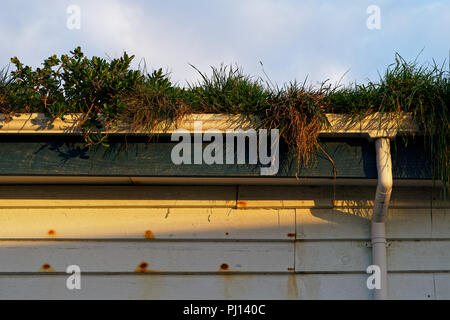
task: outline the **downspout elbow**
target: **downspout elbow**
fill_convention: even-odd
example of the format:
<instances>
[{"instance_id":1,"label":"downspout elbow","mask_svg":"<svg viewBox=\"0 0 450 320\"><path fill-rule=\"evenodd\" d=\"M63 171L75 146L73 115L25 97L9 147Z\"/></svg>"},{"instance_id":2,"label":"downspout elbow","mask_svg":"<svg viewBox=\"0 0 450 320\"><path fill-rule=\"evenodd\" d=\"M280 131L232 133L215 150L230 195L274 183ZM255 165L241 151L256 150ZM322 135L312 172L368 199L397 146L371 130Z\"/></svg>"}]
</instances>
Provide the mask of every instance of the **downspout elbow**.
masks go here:
<instances>
[{"instance_id":1,"label":"downspout elbow","mask_svg":"<svg viewBox=\"0 0 450 320\"><path fill-rule=\"evenodd\" d=\"M385 222L386 218L393 185L392 170L392 165L390 149L390 142L388 138L380 138L375 141L376 153L377 170L378 176L378 181L375 199L374 204L372 220L374 222Z\"/></svg>"}]
</instances>

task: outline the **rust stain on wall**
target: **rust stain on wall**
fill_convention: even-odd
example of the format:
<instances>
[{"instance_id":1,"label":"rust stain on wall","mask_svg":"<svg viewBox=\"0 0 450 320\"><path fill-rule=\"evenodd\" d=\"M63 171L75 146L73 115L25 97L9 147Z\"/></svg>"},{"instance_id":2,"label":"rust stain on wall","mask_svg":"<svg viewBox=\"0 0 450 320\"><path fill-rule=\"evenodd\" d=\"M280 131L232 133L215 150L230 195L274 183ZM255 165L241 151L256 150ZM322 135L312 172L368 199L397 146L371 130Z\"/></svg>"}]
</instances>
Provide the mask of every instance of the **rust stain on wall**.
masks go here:
<instances>
[{"instance_id":1,"label":"rust stain on wall","mask_svg":"<svg viewBox=\"0 0 450 320\"><path fill-rule=\"evenodd\" d=\"M299 296L297 283L295 274L293 274L288 276L287 291L288 300L289 299L298 299Z\"/></svg>"},{"instance_id":2,"label":"rust stain on wall","mask_svg":"<svg viewBox=\"0 0 450 320\"><path fill-rule=\"evenodd\" d=\"M220 270L223 271L227 271L229 269L229 265L225 263L224 263L220 265Z\"/></svg>"},{"instance_id":3,"label":"rust stain on wall","mask_svg":"<svg viewBox=\"0 0 450 320\"><path fill-rule=\"evenodd\" d=\"M41 266L40 271L41 272L55 272L55 271L51 266L49 263L45 263Z\"/></svg>"},{"instance_id":4,"label":"rust stain on wall","mask_svg":"<svg viewBox=\"0 0 450 320\"><path fill-rule=\"evenodd\" d=\"M247 201L238 201L237 203L237 207L239 208L243 208L247 207L248 204Z\"/></svg>"},{"instance_id":5,"label":"rust stain on wall","mask_svg":"<svg viewBox=\"0 0 450 320\"><path fill-rule=\"evenodd\" d=\"M147 269L149 265L147 262L141 262L138 266L138 268L134 271L137 272L147 272Z\"/></svg>"},{"instance_id":6,"label":"rust stain on wall","mask_svg":"<svg viewBox=\"0 0 450 320\"><path fill-rule=\"evenodd\" d=\"M145 233L144 237L147 239L155 239L155 237L154 233L150 230L146 230Z\"/></svg>"}]
</instances>

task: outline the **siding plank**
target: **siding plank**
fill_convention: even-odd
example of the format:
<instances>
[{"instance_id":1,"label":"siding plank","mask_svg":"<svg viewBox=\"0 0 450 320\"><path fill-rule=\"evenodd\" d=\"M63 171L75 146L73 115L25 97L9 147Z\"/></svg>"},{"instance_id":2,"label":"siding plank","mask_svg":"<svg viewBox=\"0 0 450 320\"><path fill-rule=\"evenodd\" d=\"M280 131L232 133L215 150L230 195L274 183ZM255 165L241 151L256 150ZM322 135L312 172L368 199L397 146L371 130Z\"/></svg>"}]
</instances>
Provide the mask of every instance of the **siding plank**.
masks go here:
<instances>
[{"instance_id":1,"label":"siding plank","mask_svg":"<svg viewBox=\"0 0 450 320\"><path fill-rule=\"evenodd\" d=\"M450 273L440 273L434 275L434 279L436 295L438 299L446 300L450 300Z\"/></svg>"},{"instance_id":2,"label":"siding plank","mask_svg":"<svg viewBox=\"0 0 450 320\"><path fill-rule=\"evenodd\" d=\"M390 246L387 251L388 270L397 271L416 271L450 271L450 240L438 241L419 241L392 241Z\"/></svg>"},{"instance_id":3,"label":"siding plank","mask_svg":"<svg viewBox=\"0 0 450 320\"><path fill-rule=\"evenodd\" d=\"M370 223L371 209L355 209L347 208L325 209L312 209L296 209L296 229L297 239L305 240L346 239L370 239Z\"/></svg>"},{"instance_id":4,"label":"siding plank","mask_svg":"<svg viewBox=\"0 0 450 320\"><path fill-rule=\"evenodd\" d=\"M31 272L41 272L48 271L65 272L67 266L74 264L79 265L83 272L141 272L145 271L164 272L221 272L225 271L240 272L287 272L294 269L294 244L287 242L204 242L123 241L119 242L101 241L0 241L0 273Z\"/></svg>"},{"instance_id":5,"label":"siding plank","mask_svg":"<svg viewBox=\"0 0 450 320\"><path fill-rule=\"evenodd\" d=\"M450 238L450 209L441 210L437 210L433 209L430 213L432 230L433 237L443 237Z\"/></svg>"},{"instance_id":6,"label":"siding plank","mask_svg":"<svg viewBox=\"0 0 450 320\"><path fill-rule=\"evenodd\" d=\"M373 295L373 291L367 289L366 283L368 274L318 274L314 275L296 275L298 289L300 293L304 293L305 299L344 299L361 300L372 299ZM447 296L435 297L434 290L433 274L403 273L405 274L388 274L388 299L433 299L445 297Z\"/></svg>"},{"instance_id":7,"label":"siding plank","mask_svg":"<svg viewBox=\"0 0 450 320\"><path fill-rule=\"evenodd\" d=\"M0 209L0 239L146 239L231 239L295 240L295 210L274 210L270 209L256 210L238 210L230 208L52 208L37 208L33 209L22 208Z\"/></svg>"},{"instance_id":8,"label":"siding plank","mask_svg":"<svg viewBox=\"0 0 450 320\"><path fill-rule=\"evenodd\" d=\"M156 274L134 275L96 275L89 274L81 276L81 290L66 290L66 280L69 275L0 275L0 299L149 299L153 300L164 299L231 299L235 300L248 299L350 299L360 300L371 298L371 292L364 286L368 275L362 274L337 274L291 275L272 274L262 275L235 274L223 275L166 275ZM388 274L389 285L388 296L392 299L449 299L450 274L426 274L409 273L405 274ZM438 289L434 296L434 283L433 278L435 276Z\"/></svg>"},{"instance_id":9,"label":"siding plank","mask_svg":"<svg viewBox=\"0 0 450 320\"><path fill-rule=\"evenodd\" d=\"M371 249L366 246L366 241L302 241L296 243L296 264L295 271L304 273L313 272L365 272L366 268L371 264ZM405 272L422 271L426 272L433 271L450 271L450 241L390 241L387 254L388 271Z\"/></svg>"},{"instance_id":10,"label":"siding plank","mask_svg":"<svg viewBox=\"0 0 450 320\"><path fill-rule=\"evenodd\" d=\"M364 241L320 241L302 242L296 242L295 271L304 273L315 272L365 272L366 268L371 264L370 248L367 248Z\"/></svg>"},{"instance_id":11,"label":"siding plank","mask_svg":"<svg viewBox=\"0 0 450 320\"><path fill-rule=\"evenodd\" d=\"M239 186L238 208L337 208L373 208L376 187L354 186L324 186L250 186ZM449 202L441 199L438 194L434 194L431 188L425 187L395 187L393 190L390 203L390 208L432 208L448 208Z\"/></svg>"},{"instance_id":12,"label":"siding plank","mask_svg":"<svg viewBox=\"0 0 450 320\"><path fill-rule=\"evenodd\" d=\"M82 142L81 136L60 136L54 135L44 136L40 135L32 136L11 135L3 138L0 142L0 171L6 175L44 175L71 176L75 175L92 176L152 176L156 177L169 176L209 176L260 177L261 168L266 166L259 164L216 164L212 165L202 164L197 165L189 164L175 165L171 158L171 152L178 143L170 141L168 135L159 136L157 142L150 142L148 137L137 137L129 136L126 141L124 137L109 136L109 149L100 146L88 148ZM340 140L321 138L323 148L332 156L339 171L338 178L367 178L372 179L376 177L376 170L373 144L365 139ZM333 178L333 166L326 157L317 157L317 165L313 167L302 167L298 171L297 162L293 153L289 153L285 148L281 148L278 177L293 177L297 176ZM407 178L421 178L420 172L424 169L418 166L408 171ZM210 143L202 143L204 148Z\"/></svg>"},{"instance_id":13,"label":"siding plank","mask_svg":"<svg viewBox=\"0 0 450 320\"><path fill-rule=\"evenodd\" d=\"M172 186L168 185L160 186L145 185L137 186L105 185L101 186L93 185L41 185L37 186L29 185L0 185L0 207L42 207L61 206L66 207L81 206L112 207L121 206L176 207L237 207L242 209L253 208L372 208L376 187L366 187L337 186L334 193L333 186L239 186L238 201L236 205L236 186ZM392 208L431 208L432 200L431 188L413 187L398 187L393 190L390 206ZM433 208L448 208L449 203L439 199L438 195L434 195Z\"/></svg>"},{"instance_id":14,"label":"siding plank","mask_svg":"<svg viewBox=\"0 0 450 320\"><path fill-rule=\"evenodd\" d=\"M347 239L370 239L370 227L372 212L372 208L350 208L316 209L313 208L309 209L296 209L296 219L297 239L308 240ZM389 209L386 224L386 232L388 239L427 239L450 238L450 217L447 213L448 209L418 209L414 208L404 209L399 209L393 208Z\"/></svg>"},{"instance_id":15,"label":"siding plank","mask_svg":"<svg viewBox=\"0 0 450 320\"><path fill-rule=\"evenodd\" d=\"M234 208L236 204L236 186L202 186L188 187L166 186L119 186L71 185L51 185L31 186L27 185L15 186L0 186L0 208L19 207L66 207L70 208L77 207L151 207L155 208L168 207L229 207Z\"/></svg>"}]
</instances>

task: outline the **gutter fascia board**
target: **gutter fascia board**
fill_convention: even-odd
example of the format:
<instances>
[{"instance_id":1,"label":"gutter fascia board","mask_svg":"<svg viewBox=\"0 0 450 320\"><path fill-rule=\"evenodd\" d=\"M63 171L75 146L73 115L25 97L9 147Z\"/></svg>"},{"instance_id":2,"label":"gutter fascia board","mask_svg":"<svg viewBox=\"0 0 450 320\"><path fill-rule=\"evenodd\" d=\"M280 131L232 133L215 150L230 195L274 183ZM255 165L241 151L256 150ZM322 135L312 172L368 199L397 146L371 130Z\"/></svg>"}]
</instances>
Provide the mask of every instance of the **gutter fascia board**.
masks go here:
<instances>
[{"instance_id":1,"label":"gutter fascia board","mask_svg":"<svg viewBox=\"0 0 450 320\"><path fill-rule=\"evenodd\" d=\"M379 137L393 137L399 134L421 134L410 113L404 113L399 115L387 113L375 113L355 120L344 114L326 114L329 125L320 131L320 135L326 137L364 137L373 139ZM113 134L141 135L150 134L169 134L180 127L194 133L194 123L201 120L204 131L209 130L224 132L228 130L242 130L257 129L259 121L256 117L250 119L242 115L212 114L189 114L176 121L161 121L156 127L149 130L142 129L134 130L128 125L119 122L110 128L98 131ZM83 118L82 114L66 115L63 120L58 118L51 122L43 113L30 113L28 114L15 114L10 117L4 114L0 114L0 134L55 134L78 135L83 132L79 126Z\"/></svg>"}]
</instances>

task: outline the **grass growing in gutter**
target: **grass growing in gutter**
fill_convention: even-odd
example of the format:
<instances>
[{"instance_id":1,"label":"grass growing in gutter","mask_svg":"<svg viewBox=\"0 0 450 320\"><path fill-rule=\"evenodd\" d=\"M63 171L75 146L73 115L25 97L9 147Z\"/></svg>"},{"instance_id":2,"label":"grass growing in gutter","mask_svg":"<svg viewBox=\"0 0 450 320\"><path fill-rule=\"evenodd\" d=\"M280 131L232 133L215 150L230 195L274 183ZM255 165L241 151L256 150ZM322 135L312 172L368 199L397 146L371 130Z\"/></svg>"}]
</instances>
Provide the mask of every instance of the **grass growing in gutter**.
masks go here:
<instances>
[{"instance_id":1,"label":"grass growing in gutter","mask_svg":"<svg viewBox=\"0 0 450 320\"><path fill-rule=\"evenodd\" d=\"M370 82L366 85L355 84L352 88L344 88L333 92L328 95L327 100L331 112L348 114L356 118L376 112L390 113L394 115L399 115L406 111L412 113L413 118L424 134L426 146L430 153L432 161L432 172L434 179L443 181L446 186L443 191L448 192L450 177L450 74L450 68L446 70L445 65L439 66L435 64L428 66L419 65L415 62L409 62L396 55L394 64L390 65L383 76L380 76L379 82Z\"/></svg>"},{"instance_id":2,"label":"grass growing in gutter","mask_svg":"<svg viewBox=\"0 0 450 320\"><path fill-rule=\"evenodd\" d=\"M294 82L279 87L244 74L240 68L233 66L219 66L209 75L198 70L201 80L184 88L174 85L161 69L148 73L144 70L132 70L129 65L134 57L125 54L120 58L109 61L96 57L90 59L84 56L79 47L69 54L59 57L53 56L45 60L42 67L34 70L24 65L16 58L11 59L16 69L10 73L6 68L0 74L0 112L6 114L37 112L44 113L51 119L70 114L83 113L81 127L88 145L99 144L107 145L107 135L98 133L100 128L115 125L119 120L135 128L149 131L163 120L175 120L188 113L201 113L242 114L249 117L256 116L260 121L259 125L268 128L279 128L282 140L298 155L299 163L307 165L313 163L314 157L321 149L318 136L320 130L328 125L325 113L339 113L348 115L350 119L357 120L372 113L379 112L400 115L405 112L410 112L426 137L426 144L431 156L434 179L443 180L445 192L449 189L450 173L450 133L448 109L450 102L450 70L438 65L420 65L415 62L409 62L396 55L395 60L380 77L378 81L344 87L333 87L325 82L317 88Z\"/></svg>"}]
</instances>

